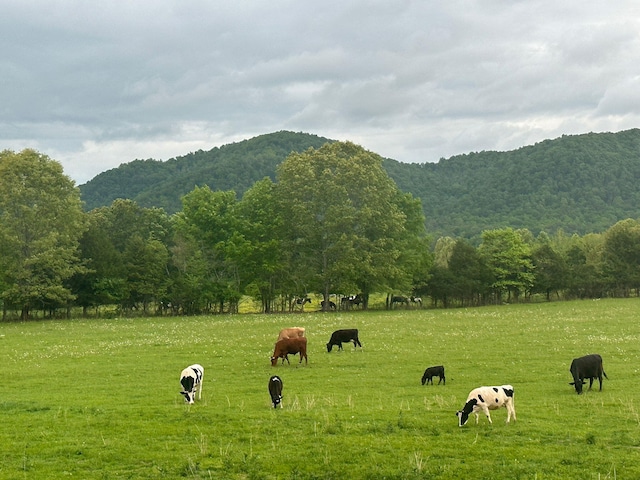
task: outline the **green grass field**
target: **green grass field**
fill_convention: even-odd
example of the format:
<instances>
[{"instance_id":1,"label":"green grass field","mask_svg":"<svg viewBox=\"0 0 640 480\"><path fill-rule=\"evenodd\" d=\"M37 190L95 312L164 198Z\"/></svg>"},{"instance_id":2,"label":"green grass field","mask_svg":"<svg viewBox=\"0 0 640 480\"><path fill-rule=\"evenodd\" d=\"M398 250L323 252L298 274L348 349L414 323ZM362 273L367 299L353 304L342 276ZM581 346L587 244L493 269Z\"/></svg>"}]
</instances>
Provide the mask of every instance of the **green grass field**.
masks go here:
<instances>
[{"instance_id":1,"label":"green grass field","mask_svg":"<svg viewBox=\"0 0 640 480\"><path fill-rule=\"evenodd\" d=\"M218 316L213 317L54 321L0 324L0 479L121 479L172 478L233 479L410 479L414 478L577 479L640 479L640 299L627 299L486 307L474 309ZM484 417L459 428L455 414L473 387L508 383L514 385L517 423L508 425L504 408L493 413L493 426ZM309 343L309 365L299 366L297 355L290 366L270 367L269 358L280 327L306 326ZM589 353L601 353L608 378L601 393L596 388L578 397L568 384L570 359ZM192 362L204 365L203 399L189 407L180 394L179 373ZM333 329L359 327L363 350L345 344L345 351L327 353L325 345ZM268 377L276 372L284 381L284 409L273 410L267 390ZM446 366L447 385L422 386L420 380L425 367L438 364Z\"/></svg>"}]
</instances>

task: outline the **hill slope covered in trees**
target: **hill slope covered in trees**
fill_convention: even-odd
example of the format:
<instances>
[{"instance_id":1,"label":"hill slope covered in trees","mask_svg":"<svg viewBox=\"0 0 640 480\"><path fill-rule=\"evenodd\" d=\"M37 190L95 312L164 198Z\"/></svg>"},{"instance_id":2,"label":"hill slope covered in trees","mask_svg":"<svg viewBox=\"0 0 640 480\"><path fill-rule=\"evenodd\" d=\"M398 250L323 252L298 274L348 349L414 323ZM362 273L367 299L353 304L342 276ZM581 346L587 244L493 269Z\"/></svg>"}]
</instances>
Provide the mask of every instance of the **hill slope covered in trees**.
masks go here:
<instances>
[{"instance_id":1,"label":"hill slope covered in trees","mask_svg":"<svg viewBox=\"0 0 640 480\"><path fill-rule=\"evenodd\" d=\"M483 230L504 227L527 228L534 232L563 230L568 233L602 232L620 219L640 217L640 128L616 133L594 133L562 137L507 152L486 151L455 156L435 163L408 164L389 159L384 162L385 168L401 189L421 199L426 217L428 231L435 236L446 235L476 239ZM137 160L100 174L80 188L87 209L110 204L116 198L133 199L142 206L164 208L171 213L180 209L180 198L196 186L207 185L214 190L234 190L240 195L256 181L268 176L274 179L276 166L291 153L318 147L331 140L306 133L278 132L206 151L200 151L163 162L152 160Z\"/></svg>"}]
</instances>

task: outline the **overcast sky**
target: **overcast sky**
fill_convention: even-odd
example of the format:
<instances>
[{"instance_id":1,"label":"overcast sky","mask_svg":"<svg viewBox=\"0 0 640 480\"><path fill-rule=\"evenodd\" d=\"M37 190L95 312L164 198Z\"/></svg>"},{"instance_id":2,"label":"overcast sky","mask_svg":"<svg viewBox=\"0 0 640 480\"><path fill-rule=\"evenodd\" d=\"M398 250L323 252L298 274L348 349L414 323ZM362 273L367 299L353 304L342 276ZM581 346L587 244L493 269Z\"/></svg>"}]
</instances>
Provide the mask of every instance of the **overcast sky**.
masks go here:
<instances>
[{"instance_id":1,"label":"overcast sky","mask_svg":"<svg viewBox=\"0 0 640 480\"><path fill-rule=\"evenodd\" d=\"M134 0L94 2L83 0L3 0L0 21L0 150L34 148L61 162L67 175L80 184L107 170L137 158L162 160L281 130L303 131L334 139L353 141L372 151L403 162L433 162L456 154L485 150L508 150L565 134L626 130L640 126L640 1L529 0L443 1L339 0L310 1Z\"/></svg>"}]
</instances>

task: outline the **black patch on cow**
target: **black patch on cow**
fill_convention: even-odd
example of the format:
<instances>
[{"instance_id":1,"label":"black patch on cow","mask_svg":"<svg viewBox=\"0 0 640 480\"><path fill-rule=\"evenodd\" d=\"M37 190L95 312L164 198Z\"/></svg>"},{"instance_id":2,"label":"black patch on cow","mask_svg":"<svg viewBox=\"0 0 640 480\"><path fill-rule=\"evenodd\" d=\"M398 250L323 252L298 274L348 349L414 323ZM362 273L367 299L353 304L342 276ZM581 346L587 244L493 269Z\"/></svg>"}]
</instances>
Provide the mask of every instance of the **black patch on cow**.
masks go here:
<instances>
[{"instance_id":1,"label":"black patch on cow","mask_svg":"<svg viewBox=\"0 0 640 480\"><path fill-rule=\"evenodd\" d=\"M472 412L474 407L479 402L475 399L470 399L465 405L461 411L456 412L456 416L458 416L459 420L459 426L465 425L468 420L469 416Z\"/></svg>"},{"instance_id":2,"label":"black patch on cow","mask_svg":"<svg viewBox=\"0 0 640 480\"><path fill-rule=\"evenodd\" d=\"M181 382L180 382L186 392L192 392L192 391L194 387L195 379L191 377L186 376L181 378Z\"/></svg>"},{"instance_id":3,"label":"black patch on cow","mask_svg":"<svg viewBox=\"0 0 640 480\"><path fill-rule=\"evenodd\" d=\"M513 389L509 389L503 388L503 390L506 396L509 397L513 397L514 391Z\"/></svg>"},{"instance_id":4,"label":"black patch on cow","mask_svg":"<svg viewBox=\"0 0 640 480\"><path fill-rule=\"evenodd\" d=\"M480 402L485 403L485 401L481 395L479 393L477 396L480 401ZM475 399L474 400L475 402Z\"/></svg>"},{"instance_id":5,"label":"black patch on cow","mask_svg":"<svg viewBox=\"0 0 640 480\"><path fill-rule=\"evenodd\" d=\"M497 393L499 391L497 387L493 387L493 390Z\"/></svg>"}]
</instances>

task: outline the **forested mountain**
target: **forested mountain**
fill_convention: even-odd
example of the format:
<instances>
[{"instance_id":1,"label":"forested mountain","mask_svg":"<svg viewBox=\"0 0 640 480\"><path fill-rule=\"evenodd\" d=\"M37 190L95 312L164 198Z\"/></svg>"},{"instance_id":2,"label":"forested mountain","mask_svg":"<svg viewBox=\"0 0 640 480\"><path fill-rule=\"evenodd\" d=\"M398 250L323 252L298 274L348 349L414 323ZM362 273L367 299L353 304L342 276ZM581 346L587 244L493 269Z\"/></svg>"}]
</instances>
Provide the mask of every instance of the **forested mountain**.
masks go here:
<instances>
[{"instance_id":1,"label":"forested mountain","mask_svg":"<svg viewBox=\"0 0 640 480\"><path fill-rule=\"evenodd\" d=\"M435 163L408 164L389 159L385 160L384 167L401 189L421 199L429 233L435 236L447 235L475 239L484 230L504 227L527 228L535 234L540 231L554 232L560 228L569 233L602 232L620 219L640 217L640 129L634 129L617 133L592 133L558 138L507 152L486 151L455 156ZM240 195L255 182L267 176L274 178L276 166L293 151L303 151L310 147L318 148L329 139L303 133L278 132L213 149L207 152L200 151L164 162L137 160L101 174L80 187L87 209L110 204L116 198L133 199L141 205L162 207L171 213L180 209L180 197L192 190L196 185L206 185L215 190L234 190Z\"/></svg>"},{"instance_id":2,"label":"forested mountain","mask_svg":"<svg viewBox=\"0 0 640 480\"><path fill-rule=\"evenodd\" d=\"M311 134L282 131L275 133L263 135L247 140L214 148L208 151L201 150L163 162L155 160L136 160L99 174L87 183L80 186L81 194L87 210L102 206L108 206L117 198L130 199L144 207L162 207L169 213L174 213L181 209L180 198L198 186L206 185L213 190L233 190L240 196L257 181L267 177L274 179L276 167L292 152L302 152L312 147L317 149L331 140Z\"/></svg>"}]
</instances>

